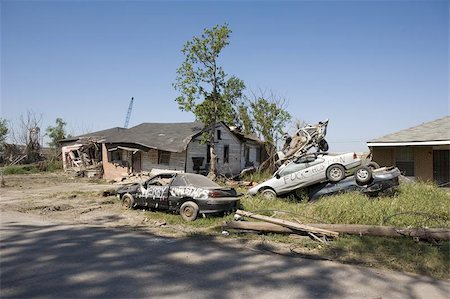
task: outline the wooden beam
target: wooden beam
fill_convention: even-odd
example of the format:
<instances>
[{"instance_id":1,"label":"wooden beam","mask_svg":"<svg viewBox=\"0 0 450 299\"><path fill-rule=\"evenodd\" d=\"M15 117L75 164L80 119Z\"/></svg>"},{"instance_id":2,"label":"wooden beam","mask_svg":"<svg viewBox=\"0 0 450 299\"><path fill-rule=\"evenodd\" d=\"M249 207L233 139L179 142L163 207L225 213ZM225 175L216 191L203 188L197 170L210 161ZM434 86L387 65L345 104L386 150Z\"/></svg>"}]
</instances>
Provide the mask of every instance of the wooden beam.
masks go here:
<instances>
[{"instance_id":1,"label":"wooden beam","mask_svg":"<svg viewBox=\"0 0 450 299\"><path fill-rule=\"evenodd\" d=\"M355 225L349 224L308 224L306 226L323 229L328 229L340 233L355 235L364 235L379 236L396 237L403 236L416 237L424 239L442 240L446 241L450 240L450 228L398 228L390 226ZM226 222L223 227L226 229L238 229L264 232L283 233L290 234L300 232L297 230L293 229L276 224L264 222L236 221L229 222Z\"/></svg>"},{"instance_id":2,"label":"wooden beam","mask_svg":"<svg viewBox=\"0 0 450 299\"><path fill-rule=\"evenodd\" d=\"M235 213L242 216L264 221L267 222L272 223L295 230L298 230L306 232L310 232L327 236L333 237L337 237L340 233L320 228L310 226L289 221L276 218L273 218L262 215L252 213L247 211L237 210Z\"/></svg>"}]
</instances>

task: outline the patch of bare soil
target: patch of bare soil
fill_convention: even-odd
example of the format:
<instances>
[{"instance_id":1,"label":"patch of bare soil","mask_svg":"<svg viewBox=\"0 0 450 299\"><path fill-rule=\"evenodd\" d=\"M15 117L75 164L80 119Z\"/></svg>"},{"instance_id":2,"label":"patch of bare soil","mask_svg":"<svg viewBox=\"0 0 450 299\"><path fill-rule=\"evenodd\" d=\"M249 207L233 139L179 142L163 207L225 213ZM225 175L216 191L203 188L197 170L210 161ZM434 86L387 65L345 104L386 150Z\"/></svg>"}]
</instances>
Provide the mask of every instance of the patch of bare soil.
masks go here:
<instances>
[{"instance_id":1,"label":"patch of bare soil","mask_svg":"<svg viewBox=\"0 0 450 299\"><path fill-rule=\"evenodd\" d=\"M39 173L41 174L18 175L9 175L4 177L6 186L0 188L0 208L1 212L22 213L42 217L61 224L79 224L92 226L113 227L140 232L150 232L156 235L176 237L174 236L206 237L200 232L204 229L178 225L171 225L163 223L159 220L151 219L147 213L143 211L125 209L115 195L105 196L114 191L121 185L108 183L101 180L94 181L86 178L75 178L63 173ZM268 243L255 240L243 240L239 241L240 245L254 249L279 253L290 253L289 249L285 246L268 245ZM225 237L215 236L224 242L233 243L234 241ZM208 238L213 237L209 234Z\"/></svg>"},{"instance_id":2,"label":"patch of bare soil","mask_svg":"<svg viewBox=\"0 0 450 299\"><path fill-rule=\"evenodd\" d=\"M40 215L51 220L63 223L82 224L116 227L122 227L135 230L160 229L161 224L147 218L143 212L124 209L115 195L105 196L117 189L119 185L111 184L101 180L92 180L85 178L75 178L63 173L40 173L25 175L11 175L5 176L5 187L0 188L0 209L5 212L10 211ZM166 227L167 233L178 231Z\"/></svg>"}]
</instances>

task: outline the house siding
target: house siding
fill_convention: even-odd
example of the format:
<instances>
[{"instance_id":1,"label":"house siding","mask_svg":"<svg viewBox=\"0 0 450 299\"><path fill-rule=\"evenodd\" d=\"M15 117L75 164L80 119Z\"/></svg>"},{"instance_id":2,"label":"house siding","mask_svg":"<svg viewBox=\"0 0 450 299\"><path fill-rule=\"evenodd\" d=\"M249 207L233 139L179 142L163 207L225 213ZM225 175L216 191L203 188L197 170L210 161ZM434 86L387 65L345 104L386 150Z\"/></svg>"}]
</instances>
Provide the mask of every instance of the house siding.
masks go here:
<instances>
[{"instance_id":1,"label":"house siding","mask_svg":"<svg viewBox=\"0 0 450 299\"><path fill-rule=\"evenodd\" d=\"M150 171L155 168L158 169L168 169L173 170L184 171L185 167L185 163L186 151L179 153L170 152L170 157L169 164L158 164L158 150L152 149L147 152L143 152L141 157L142 169L144 171Z\"/></svg>"},{"instance_id":2,"label":"house siding","mask_svg":"<svg viewBox=\"0 0 450 299\"><path fill-rule=\"evenodd\" d=\"M418 179L424 181L429 181L433 180L433 147L429 146L419 146L413 147L414 161L414 176ZM377 162L381 166L396 166L396 150L403 147L373 147L372 150L373 157L373 161Z\"/></svg>"},{"instance_id":3,"label":"house siding","mask_svg":"<svg viewBox=\"0 0 450 299\"><path fill-rule=\"evenodd\" d=\"M222 126L216 128L216 151L218 159L218 172L222 174L229 174L233 175L239 173L241 164L240 160L241 154L241 144L237 138L225 128ZM224 150L226 144L229 148L229 156L228 163L225 163L224 158ZM221 130L221 140L218 141L217 130Z\"/></svg>"},{"instance_id":4,"label":"house siding","mask_svg":"<svg viewBox=\"0 0 450 299\"><path fill-rule=\"evenodd\" d=\"M238 174L241 170L242 158L243 146L237 138L226 128L222 125L218 125L215 130L215 147L218 160L217 169L220 174L232 174L230 175ZM193 169L194 165L192 157L202 157L204 158L201 170L208 171L207 158L207 145L201 143L201 135L199 135L190 142L187 149L186 172L197 172ZM229 149L229 158L228 163L224 163L224 149L227 145ZM218 134L218 130L220 130L220 140Z\"/></svg>"},{"instance_id":5,"label":"house siding","mask_svg":"<svg viewBox=\"0 0 450 299\"><path fill-rule=\"evenodd\" d=\"M373 157L372 160L377 163L381 166L391 166L395 164L394 157L394 148L390 147L375 147L372 149L372 153Z\"/></svg>"},{"instance_id":6,"label":"house siding","mask_svg":"<svg viewBox=\"0 0 450 299\"><path fill-rule=\"evenodd\" d=\"M241 152L241 156L240 167L242 169L249 167L246 162L246 158L245 147L249 147L249 163L256 167L260 165L259 157L260 155L259 150L260 152L260 146L256 144L246 143L248 144L242 144Z\"/></svg>"},{"instance_id":7,"label":"house siding","mask_svg":"<svg viewBox=\"0 0 450 299\"><path fill-rule=\"evenodd\" d=\"M425 181L433 181L433 151L432 147L415 147L414 150L415 175L418 179Z\"/></svg>"}]
</instances>

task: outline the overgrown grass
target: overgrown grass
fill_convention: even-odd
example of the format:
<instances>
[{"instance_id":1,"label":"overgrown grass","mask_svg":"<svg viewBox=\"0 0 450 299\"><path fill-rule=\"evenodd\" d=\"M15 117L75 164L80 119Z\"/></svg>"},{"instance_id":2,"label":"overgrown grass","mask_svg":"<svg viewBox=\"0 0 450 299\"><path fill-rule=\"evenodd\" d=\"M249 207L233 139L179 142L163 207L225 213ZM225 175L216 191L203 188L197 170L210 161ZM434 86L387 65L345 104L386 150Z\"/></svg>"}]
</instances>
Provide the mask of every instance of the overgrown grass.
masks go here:
<instances>
[{"instance_id":1,"label":"overgrown grass","mask_svg":"<svg viewBox=\"0 0 450 299\"><path fill-rule=\"evenodd\" d=\"M381 268L386 268L397 271L411 272L429 276L440 279L449 279L450 253L450 242L441 242L436 244L423 242L417 242L410 238L404 237L397 238L377 237L361 236L363 237L347 236L342 236L329 245L321 248L319 252L325 257L344 262L354 263Z\"/></svg>"},{"instance_id":2,"label":"overgrown grass","mask_svg":"<svg viewBox=\"0 0 450 299\"><path fill-rule=\"evenodd\" d=\"M267 200L260 197L252 197L246 196L243 201L245 210L259 212L266 215L276 213L278 218L295 219L305 223L330 223L378 225L388 225L404 227L450 227L450 194L432 184L424 183L407 183L402 185L395 196L370 198L360 193L355 192L322 198L311 202L304 201L298 202L292 198L272 200Z\"/></svg>"},{"instance_id":3,"label":"overgrown grass","mask_svg":"<svg viewBox=\"0 0 450 299\"><path fill-rule=\"evenodd\" d=\"M44 161L42 162L33 164L19 165L12 165L3 167L2 170L4 175L23 174L28 174L42 172L53 172L58 171L62 169L62 162L60 161Z\"/></svg>"}]
</instances>

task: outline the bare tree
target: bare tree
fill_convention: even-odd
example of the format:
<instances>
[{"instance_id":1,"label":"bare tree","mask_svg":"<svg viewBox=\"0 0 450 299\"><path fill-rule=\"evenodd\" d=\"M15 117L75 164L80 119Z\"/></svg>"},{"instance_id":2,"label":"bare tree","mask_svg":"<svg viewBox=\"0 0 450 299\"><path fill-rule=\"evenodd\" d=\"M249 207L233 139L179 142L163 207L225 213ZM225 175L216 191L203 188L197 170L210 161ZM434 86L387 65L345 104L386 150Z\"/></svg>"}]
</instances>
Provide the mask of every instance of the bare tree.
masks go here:
<instances>
[{"instance_id":1,"label":"bare tree","mask_svg":"<svg viewBox=\"0 0 450 299\"><path fill-rule=\"evenodd\" d=\"M22 114L19 118L19 122L18 126L11 131L12 141L17 144L25 146L24 153L26 157L24 162L29 163L35 162L41 160L41 140L40 135L41 131L40 127L42 120L42 114L38 115L32 111L27 111L25 118Z\"/></svg>"}]
</instances>

